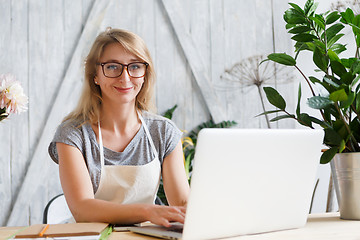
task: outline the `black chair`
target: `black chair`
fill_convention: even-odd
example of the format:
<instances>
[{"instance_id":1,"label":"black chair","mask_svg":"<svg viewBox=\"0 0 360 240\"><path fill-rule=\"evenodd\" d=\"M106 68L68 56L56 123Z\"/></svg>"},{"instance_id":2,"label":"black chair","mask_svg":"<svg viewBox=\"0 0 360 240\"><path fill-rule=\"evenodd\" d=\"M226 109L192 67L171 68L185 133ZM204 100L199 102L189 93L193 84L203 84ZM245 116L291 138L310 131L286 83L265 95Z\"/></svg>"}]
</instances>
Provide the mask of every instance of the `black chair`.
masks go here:
<instances>
[{"instance_id":1,"label":"black chair","mask_svg":"<svg viewBox=\"0 0 360 240\"><path fill-rule=\"evenodd\" d=\"M47 204L44 210L43 215L43 223L46 224L58 224L65 223L74 222L72 215L69 209L65 199L64 194L59 194L50 200Z\"/></svg>"}]
</instances>

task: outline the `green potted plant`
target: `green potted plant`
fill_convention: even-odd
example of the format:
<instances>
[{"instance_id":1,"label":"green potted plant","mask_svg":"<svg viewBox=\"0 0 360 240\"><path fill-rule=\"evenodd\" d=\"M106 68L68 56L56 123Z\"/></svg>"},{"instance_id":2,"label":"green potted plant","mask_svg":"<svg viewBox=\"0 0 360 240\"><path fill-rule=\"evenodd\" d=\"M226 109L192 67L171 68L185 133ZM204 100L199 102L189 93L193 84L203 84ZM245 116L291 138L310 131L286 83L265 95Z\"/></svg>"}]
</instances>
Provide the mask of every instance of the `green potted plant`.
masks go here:
<instances>
[{"instance_id":1,"label":"green potted plant","mask_svg":"<svg viewBox=\"0 0 360 240\"><path fill-rule=\"evenodd\" d=\"M320 118L301 111L301 85L299 85L297 106L294 114L286 110L286 103L283 97L273 87L264 87L267 99L277 110L269 111L260 114L278 114L272 121L288 118L292 118L302 125L312 128L319 127L324 128L324 143L328 148L322 155L320 161L323 164L330 162L337 167L350 169L355 164L360 164L360 87L359 83L360 75L360 61L359 57L360 39L360 15L355 15L349 7L345 12L330 11L319 14L315 13L318 4L312 0L308 0L302 8L293 3L289 3L290 7L284 14L284 19L289 33L293 35L291 39L295 41L294 57L284 53L274 53L269 55L265 61L270 60L280 64L295 67L304 79L311 91L312 96L307 99L308 106L319 111ZM338 198L340 202L340 210L341 218L350 219L360 219L360 181L348 182L350 181L339 181ZM297 64L298 53L309 50L312 54L312 61L316 67L315 71L320 72L322 77L306 76ZM341 31L345 28L350 28L355 41L355 55L343 59L340 55L347 50L347 45L340 43L344 35ZM349 199L345 193L352 195ZM314 89L322 89L318 93ZM351 172L352 176L357 173Z\"/></svg>"},{"instance_id":2,"label":"green potted plant","mask_svg":"<svg viewBox=\"0 0 360 240\"><path fill-rule=\"evenodd\" d=\"M234 121L223 121L219 123L214 123L212 119L207 121L200 124L196 127L188 134L182 138L183 149L184 159L185 170L188 177L189 184L191 182L192 168L193 161L195 153L195 149L197 140L197 136L201 129L206 128L229 128L238 124ZM157 195L157 204L163 204L168 205L168 204L163 186L162 180L161 180L159 188ZM166 111L163 116L169 119L172 119L173 114L177 107L177 105L175 105Z\"/></svg>"}]
</instances>

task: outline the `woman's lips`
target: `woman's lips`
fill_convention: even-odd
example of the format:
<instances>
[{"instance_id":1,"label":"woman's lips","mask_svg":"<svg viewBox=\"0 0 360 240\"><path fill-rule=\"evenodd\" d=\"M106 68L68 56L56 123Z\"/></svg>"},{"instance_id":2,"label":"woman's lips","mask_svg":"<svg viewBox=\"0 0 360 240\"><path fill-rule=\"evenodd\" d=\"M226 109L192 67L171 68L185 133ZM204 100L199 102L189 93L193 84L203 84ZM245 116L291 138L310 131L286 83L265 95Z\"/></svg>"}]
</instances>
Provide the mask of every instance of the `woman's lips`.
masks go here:
<instances>
[{"instance_id":1,"label":"woman's lips","mask_svg":"<svg viewBox=\"0 0 360 240\"><path fill-rule=\"evenodd\" d=\"M133 87L125 87L127 88L121 87L115 87L115 88L117 91L125 93L130 91L132 88Z\"/></svg>"}]
</instances>

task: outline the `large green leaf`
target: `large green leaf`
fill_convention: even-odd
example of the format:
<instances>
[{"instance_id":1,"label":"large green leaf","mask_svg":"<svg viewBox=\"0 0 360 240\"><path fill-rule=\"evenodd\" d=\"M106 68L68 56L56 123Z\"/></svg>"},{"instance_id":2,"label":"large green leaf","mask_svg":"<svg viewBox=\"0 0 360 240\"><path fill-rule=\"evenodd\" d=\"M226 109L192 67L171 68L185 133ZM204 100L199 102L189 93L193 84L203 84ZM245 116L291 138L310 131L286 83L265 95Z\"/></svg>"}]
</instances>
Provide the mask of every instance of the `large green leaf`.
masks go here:
<instances>
[{"instance_id":1,"label":"large green leaf","mask_svg":"<svg viewBox=\"0 0 360 240\"><path fill-rule=\"evenodd\" d=\"M302 15L304 15L304 11L301 9L302 8L297 5L298 4L293 3L289 3L289 5L293 7L296 11Z\"/></svg>"},{"instance_id":2,"label":"large green leaf","mask_svg":"<svg viewBox=\"0 0 360 240\"><path fill-rule=\"evenodd\" d=\"M289 31L288 31L289 33L296 34L307 32L311 30L311 28L307 26L298 26L293 28Z\"/></svg>"},{"instance_id":3,"label":"large green leaf","mask_svg":"<svg viewBox=\"0 0 360 240\"><path fill-rule=\"evenodd\" d=\"M322 164L326 164L332 160L337 152L338 152L338 148L337 147L333 147L325 151L322 155L320 159L320 163Z\"/></svg>"},{"instance_id":4,"label":"large green leaf","mask_svg":"<svg viewBox=\"0 0 360 240\"><path fill-rule=\"evenodd\" d=\"M296 35L295 35L290 39L294 39L292 40L299 42L312 42L315 38L316 40L316 36L313 35L308 33L300 33Z\"/></svg>"},{"instance_id":5,"label":"large green leaf","mask_svg":"<svg viewBox=\"0 0 360 240\"><path fill-rule=\"evenodd\" d=\"M297 24L291 24L287 23L285 26L286 31L287 30L297 26Z\"/></svg>"},{"instance_id":6,"label":"large green leaf","mask_svg":"<svg viewBox=\"0 0 360 240\"><path fill-rule=\"evenodd\" d=\"M335 52L330 49L328 50L328 54L330 61L336 61L341 62L340 58L338 56Z\"/></svg>"},{"instance_id":7,"label":"large green leaf","mask_svg":"<svg viewBox=\"0 0 360 240\"><path fill-rule=\"evenodd\" d=\"M325 132L324 139L324 144L328 145L329 146L336 146L340 145L340 144L343 139L334 129L329 128L325 128L324 131Z\"/></svg>"},{"instance_id":8,"label":"large green leaf","mask_svg":"<svg viewBox=\"0 0 360 240\"><path fill-rule=\"evenodd\" d=\"M347 72L345 68L342 63L341 63L338 61L330 61L330 65L333 72L334 73L340 77Z\"/></svg>"},{"instance_id":9,"label":"large green leaf","mask_svg":"<svg viewBox=\"0 0 360 240\"><path fill-rule=\"evenodd\" d=\"M307 126L312 128L312 122L310 116L306 113L301 113L298 117L298 122L302 125Z\"/></svg>"},{"instance_id":10,"label":"large green leaf","mask_svg":"<svg viewBox=\"0 0 360 240\"><path fill-rule=\"evenodd\" d=\"M348 98L345 100L340 102L340 108L345 108L345 109L349 107L350 107L350 105L354 102L355 98L355 94L354 92L351 92L348 94Z\"/></svg>"},{"instance_id":11,"label":"large green leaf","mask_svg":"<svg viewBox=\"0 0 360 240\"><path fill-rule=\"evenodd\" d=\"M307 14L313 5L314 4L314 0L307 0L304 6L304 10L305 14Z\"/></svg>"},{"instance_id":12,"label":"large green leaf","mask_svg":"<svg viewBox=\"0 0 360 240\"><path fill-rule=\"evenodd\" d=\"M314 117L310 116L310 119L312 122L317 124L324 128L326 127L330 127L331 126L327 123L321 120Z\"/></svg>"},{"instance_id":13,"label":"large green leaf","mask_svg":"<svg viewBox=\"0 0 360 240\"><path fill-rule=\"evenodd\" d=\"M256 117L264 115L266 115L274 113L282 112L284 110L274 110L270 111L266 111L262 113L255 116Z\"/></svg>"},{"instance_id":14,"label":"large green leaf","mask_svg":"<svg viewBox=\"0 0 360 240\"><path fill-rule=\"evenodd\" d=\"M352 23L354 18L354 14L352 10L349 8L347 8L345 12L341 12L342 19L341 20L342 22L347 23Z\"/></svg>"},{"instance_id":15,"label":"large green leaf","mask_svg":"<svg viewBox=\"0 0 360 240\"><path fill-rule=\"evenodd\" d=\"M293 118L292 119L296 117L293 115L280 115L282 116L278 116L276 117L271 119L270 122L273 122L283 119Z\"/></svg>"},{"instance_id":16,"label":"large green leaf","mask_svg":"<svg viewBox=\"0 0 360 240\"><path fill-rule=\"evenodd\" d=\"M313 54L313 60L316 66L320 69L325 72L327 71L328 59L325 55L322 54L321 50L317 47L316 47Z\"/></svg>"},{"instance_id":17,"label":"large green leaf","mask_svg":"<svg viewBox=\"0 0 360 240\"><path fill-rule=\"evenodd\" d=\"M334 80L326 76L325 75L323 79L324 81L325 82L334 87L334 88L338 88L340 85L341 84L334 81Z\"/></svg>"},{"instance_id":18,"label":"large green leaf","mask_svg":"<svg viewBox=\"0 0 360 240\"><path fill-rule=\"evenodd\" d=\"M341 16L337 11L334 11L332 12L328 15L326 16L325 21L326 24L329 25L333 23L338 20Z\"/></svg>"},{"instance_id":19,"label":"large green leaf","mask_svg":"<svg viewBox=\"0 0 360 240\"><path fill-rule=\"evenodd\" d=\"M325 20L323 16L321 15L316 14L315 17L308 16L310 17L308 18L315 22L318 27L323 30L325 30Z\"/></svg>"},{"instance_id":20,"label":"large green leaf","mask_svg":"<svg viewBox=\"0 0 360 240\"><path fill-rule=\"evenodd\" d=\"M340 101L344 101L348 99L348 95L346 93L344 89L342 89L335 91L330 94L329 99L335 102Z\"/></svg>"},{"instance_id":21,"label":"large green leaf","mask_svg":"<svg viewBox=\"0 0 360 240\"><path fill-rule=\"evenodd\" d=\"M306 46L306 49L313 51L314 51L314 50L316 46L313 42L308 42L304 43L298 42L295 44L304 45Z\"/></svg>"},{"instance_id":22,"label":"large green leaf","mask_svg":"<svg viewBox=\"0 0 360 240\"><path fill-rule=\"evenodd\" d=\"M325 31L326 33L326 37L328 42L332 40L331 39L335 37L337 33L338 34L344 27L344 25L340 23L336 23L338 24L335 24L330 27Z\"/></svg>"},{"instance_id":23,"label":"large green leaf","mask_svg":"<svg viewBox=\"0 0 360 240\"><path fill-rule=\"evenodd\" d=\"M339 39L345 35L346 34L338 34L336 35L328 41L328 48L331 48Z\"/></svg>"},{"instance_id":24,"label":"large green leaf","mask_svg":"<svg viewBox=\"0 0 360 240\"><path fill-rule=\"evenodd\" d=\"M360 15L356 15L354 18L352 24L354 24L350 26L352 26L353 33L356 35L360 34Z\"/></svg>"},{"instance_id":25,"label":"large green leaf","mask_svg":"<svg viewBox=\"0 0 360 240\"><path fill-rule=\"evenodd\" d=\"M296 60L292 57L284 53L272 53L267 56L268 58L269 59L273 61L284 65L291 66L295 66L296 64Z\"/></svg>"},{"instance_id":26,"label":"large green leaf","mask_svg":"<svg viewBox=\"0 0 360 240\"><path fill-rule=\"evenodd\" d=\"M282 96L278 93L278 91L271 87L265 87L263 88L266 94L268 101L274 106L282 110L285 110L286 106L286 103Z\"/></svg>"},{"instance_id":27,"label":"large green leaf","mask_svg":"<svg viewBox=\"0 0 360 240\"><path fill-rule=\"evenodd\" d=\"M315 11L318 5L318 3L314 3L314 1L313 0L309 0L305 3L304 7L304 11L306 15L306 16L310 16L313 15L313 14Z\"/></svg>"},{"instance_id":28,"label":"large green leaf","mask_svg":"<svg viewBox=\"0 0 360 240\"><path fill-rule=\"evenodd\" d=\"M360 59L355 59L355 60L351 66L351 72L355 74L360 74Z\"/></svg>"},{"instance_id":29,"label":"large green leaf","mask_svg":"<svg viewBox=\"0 0 360 240\"><path fill-rule=\"evenodd\" d=\"M356 58L342 58L341 61L343 65L347 68L351 68L353 64L357 61L359 60Z\"/></svg>"},{"instance_id":30,"label":"large green leaf","mask_svg":"<svg viewBox=\"0 0 360 240\"><path fill-rule=\"evenodd\" d=\"M325 54L326 52L326 45L324 44L325 43L317 39L313 39L315 40L313 41L316 46L320 49L322 54ZM315 48L314 49L315 51Z\"/></svg>"},{"instance_id":31,"label":"large green leaf","mask_svg":"<svg viewBox=\"0 0 360 240\"><path fill-rule=\"evenodd\" d=\"M177 108L177 104L175 105L171 108L166 111L163 115L165 117L169 119L172 119L173 114L176 108Z\"/></svg>"},{"instance_id":32,"label":"large green leaf","mask_svg":"<svg viewBox=\"0 0 360 240\"><path fill-rule=\"evenodd\" d=\"M284 20L289 24L301 24L306 23L306 20L304 16L299 13L299 12L294 9L290 9L286 10L283 16Z\"/></svg>"},{"instance_id":33,"label":"large green leaf","mask_svg":"<svg viewBox=\"0 0 360 240\"><path fill-rule=\"evenodd\" d=\"M321 81L315 77L311 76L310 75L309 79L313 84L318 83L322 84L321 83Z\"/></svg>"},{"instance_id":34,"label":"large green leaf","mask_svg":"<svg viewBox=\"0 0 360 240\"><path fill-rule=\"evenodd\" d=\"M347 85L351 85L355 76L350 72L348 72L342 75L340 80Z\"/></svg>"},{"instance_id":35,"label":"large green leaf","mask_svg":"<svg viewBox=\"0 0 360 240\"><path fill-rule=\"evenodd\" d=\"M343 139L347 140L349 137L349 133L347 129L347 123L344 123L344 121L340 119L339 120L339 116L336 121L333 121L333 128Z\"/></svg>"},{"instance_id":36,"label":"large green leaf","mask_svg":"<svg viewBox=\"0 0 360 240\"><path fill-rule=\"evenodd\" d=\"M340 53L346 50L346 46L342 44L334 44L329 48L337 54L341 54Z\"/></svg>"},{"instance_id":37,"label":"large green leaf","mask_svg":"<svg viewBox=\"0 0 360 240\"><path fill-rule=\"evenodd\" d=\"M310 98L309 98L307 102L310 107L316 109L323 109L333 104L333 101L325 97L319 96L314 96Z\"/></svg>"}]
</instances>

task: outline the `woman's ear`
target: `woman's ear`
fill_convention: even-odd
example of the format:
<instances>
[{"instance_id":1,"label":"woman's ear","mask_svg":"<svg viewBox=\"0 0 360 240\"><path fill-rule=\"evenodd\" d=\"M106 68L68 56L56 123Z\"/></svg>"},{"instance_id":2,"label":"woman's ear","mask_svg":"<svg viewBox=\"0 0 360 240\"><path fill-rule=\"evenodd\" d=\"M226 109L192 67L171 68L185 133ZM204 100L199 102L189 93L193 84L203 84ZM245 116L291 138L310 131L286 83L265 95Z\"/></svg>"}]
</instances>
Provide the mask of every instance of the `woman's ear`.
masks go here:
<instances>
[{"instance_id":1,"label":"woman's ear","mask_svg":"<svg viewBox=\"0 0 360 240\"><path fill-rule=\"evenodd\" d=\"M97 76L95 76L94 78L94 82L96 85L100 85L99 84L97 80Z\"/></svg>"}]
</instances>

